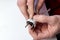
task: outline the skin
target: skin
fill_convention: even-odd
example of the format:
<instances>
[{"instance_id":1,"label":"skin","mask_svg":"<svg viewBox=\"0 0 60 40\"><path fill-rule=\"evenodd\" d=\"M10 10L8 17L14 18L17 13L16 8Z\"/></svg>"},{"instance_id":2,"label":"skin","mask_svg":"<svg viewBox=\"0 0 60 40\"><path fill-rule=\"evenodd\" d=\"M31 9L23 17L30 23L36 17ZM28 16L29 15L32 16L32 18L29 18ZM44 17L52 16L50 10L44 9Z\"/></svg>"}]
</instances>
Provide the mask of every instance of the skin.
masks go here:
<instances>
[{"instance_id":1,"label":"skin","mask_svg":"<svg viewBox=\"0 0 60 40\"><path fill-rule=\"evenodd\" d=\"M34 12L34 0L17 0L17 4L22 13L26 19L27 20L29 18L33 18ZM45 0L38 0L39 2L37 4L37 8L36 6L37 14L40 9L44 1ZM27 9L27 7L28 7L28 8Z\"/></svg>"},{"instance_id":2,"label":"skin","mask_svg":"<svg viewBox=\"0 0 60 40\"><path fill-rule=\"evenodd\" d=\"M34 40L37 40L49 38L54 38L52 37L56 36L56 34L60 33L60 15L49 16L41 15L36 15L33 17L34 21L35 19L37 23L38 22L36 25L36 27L34 31L32 31L34 30L29 27L28 32L29 30L30 35L32 36Z\"/></svg>"},{"instance_id":3,"label":"skin","mask_svg":"<svg viewBox=\"0 0 60 40\"><path fill-rule=\"evenodd\" d=\"M54 37L56 34L60 33L60 15L54 15L54 16L45 16L45 15L34 15L33 4L34 3L34 0L17 0L17 4L19 8L26 19L26 21L28 18L33 18L38 23L36 24L36 28L33 30L33 29L31 29L30 27L28 27L28 30L31 36L33 37L34 40L40 40L40 39L51 38ZM39 0L39 1L36 8L37 11L38 11L39 14L39 11L43 4L44 2L44 0ZM27 8L27 6L29 7ZM31 26L29 25L29 26ZM31 13L30 12L31 12ZM33 15L34 15L34 16Z\"/></svg>"}]
</instances>

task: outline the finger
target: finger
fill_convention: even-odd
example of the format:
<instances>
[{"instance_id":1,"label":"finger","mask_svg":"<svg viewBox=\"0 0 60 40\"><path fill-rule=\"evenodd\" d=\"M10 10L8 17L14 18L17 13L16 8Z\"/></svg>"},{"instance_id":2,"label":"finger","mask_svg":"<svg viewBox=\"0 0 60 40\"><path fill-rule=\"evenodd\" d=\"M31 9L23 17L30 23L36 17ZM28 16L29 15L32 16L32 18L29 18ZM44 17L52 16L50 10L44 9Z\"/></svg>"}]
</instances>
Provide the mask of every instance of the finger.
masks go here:
<instances>
[{"instance_id":1,"label":"finger","mask_svg":"<svg viewBox=\"0 0 60 40\"><path fill-rule=\"evenodd\" d=\"M48 23L50 25L54 25L58 23L57 21L58 21L57 17L56 16L52 16L40 15L35 15L33 18L35 21L43 23Z\"/></svg>"},{"instance_id":2,"label":"finger","mask_svg":"<svg viewBox=\"0 0 60 40\"><path fill-rule=\"evenodd\" d=\"M39 11L42 6L44 2L44 0L38 0L37 7L36 11L37 9L37 13L39 13Z\"/></svg>"},{"instance_id":3,"label":"finger","mask_svg":"<svg viewBox=\"0 0 60 40\"><path fill-rule=\"evenodd\" d=\"M27 1L25 0L17 0L17 4L22 13L27 20L28 18L28 16L26 4Z\"/></svg>"},{"instance_id":4,"label":"finger","mask_svg":"<svg viewBox=\"0 0 60 40\"><path fill-rule=\"evenodd\" d=\"M35 21L43 23L48 23L50 19L50 16L40 15L35 15L33 18Z\"/></svg>"},{"instance_id":5,"label":"finger","mask_svg":"<svg viewBox=\"0 0 60 40\"><path fill-rule=\"evenodd\" d=\"M31 36L35 39L37 39L37 33L33 30L32 30L30 25L29 24L28 30Z\"/></svg>"},{"instance_id":6,"label":"finger","mask_svg":"<svg viewBox=\"0 0 60 40\"><path fill-rule=\"evenodd\" d=\"M49 26L48 29L42 30L43 31L38 34L38 38L43 39L49 38L53 38L56 34L58 30L58 29L57 25L53 26Z\"/></svg>"},{"instance_id":7,"label":"finger","mask_svg":"<svg viewBox=\"0 0 60 40\"><path fill-rule=\"evenodd\" d=\"M34 0L27 0L28 9L29 17L30 18L32 18L34 14Z\"/></svg>"},{"instance_id":8,"label":"finger","mask_svg":"<svg viewBox=\"0 0 60 40\"><path fill-rule=\"evenodd\" d=\"M40 32L38 35L38 39L44 39L49 38L49 34L48 31L43 31L45 32Z\"/></svg>"}]
</instances>

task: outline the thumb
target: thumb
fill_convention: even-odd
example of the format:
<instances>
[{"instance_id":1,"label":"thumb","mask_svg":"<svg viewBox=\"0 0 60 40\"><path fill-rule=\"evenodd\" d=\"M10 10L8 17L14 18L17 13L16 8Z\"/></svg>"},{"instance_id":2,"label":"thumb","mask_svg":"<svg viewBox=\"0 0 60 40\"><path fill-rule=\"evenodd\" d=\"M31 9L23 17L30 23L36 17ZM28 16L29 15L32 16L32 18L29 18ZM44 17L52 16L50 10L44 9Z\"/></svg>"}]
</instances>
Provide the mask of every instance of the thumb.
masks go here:
<instances>
[{"instance_id":1,"label":"thumb","mask_svg":"<svg viewBox=\"0 0 60 40\"><path fill-rule=\"evenodd\" d=\"M49 22L50 16L42 15L35 15L33 18L35 21L43 23L48 23Z\"/></svg>"}]
</instances>

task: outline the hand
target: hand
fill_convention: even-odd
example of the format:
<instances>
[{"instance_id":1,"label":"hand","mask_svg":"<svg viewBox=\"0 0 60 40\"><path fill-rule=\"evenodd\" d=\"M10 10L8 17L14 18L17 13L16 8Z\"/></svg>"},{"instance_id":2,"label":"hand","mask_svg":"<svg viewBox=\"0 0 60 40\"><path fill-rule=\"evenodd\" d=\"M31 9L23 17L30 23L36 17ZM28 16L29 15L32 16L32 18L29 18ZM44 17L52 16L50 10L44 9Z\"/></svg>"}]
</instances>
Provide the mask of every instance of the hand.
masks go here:
<instances>
[{"instance_id":1,"label":"hand","mask_svg":"<svg viewBox=\"0 0 60 40\"><path fill-rule=\"evenodd\" d=\"M59 20L56 16L50 16L40 15L36 15L32 18L35 20L37 20L35 21L39 23L36 24L36 28L34 30L29 27L28 32L29 30L30 35L34 38L32 39L38 40L39 39L50 38L56 35L57 33L58 35L58 32L60 29L59 25L60 27Z\"/></svg>"},{"instance_id":2,"label":"hand","mask_svg":"<svg viewBox=\"0 0 60 40\"><path fill-rule=\"evenodd\" d=\"M31 18L33 17L34 13L34 0L17 0L17 4L22 13L26 19ZM37 6L36 8L38 11L41 7L44 1L45 0L38 0Z\"/></svg>"}]
</instances>

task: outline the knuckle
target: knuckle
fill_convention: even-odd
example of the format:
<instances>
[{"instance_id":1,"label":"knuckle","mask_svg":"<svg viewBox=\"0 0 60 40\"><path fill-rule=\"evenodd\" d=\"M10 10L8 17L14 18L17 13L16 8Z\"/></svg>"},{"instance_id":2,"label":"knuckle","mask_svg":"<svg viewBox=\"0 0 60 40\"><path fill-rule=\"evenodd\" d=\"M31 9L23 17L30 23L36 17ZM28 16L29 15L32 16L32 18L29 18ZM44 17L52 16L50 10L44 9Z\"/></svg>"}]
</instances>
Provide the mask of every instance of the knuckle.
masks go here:
<instances>
[{"instance_id":1,"label":"knuckle","mask_svg":"<svg viewBox=\"0 0 60 40\"><path fill-rule=\"evenodd\" d=\"M53 16L54 23L55 22L59 21L58 20L56 16Z\"/></svg>"},{"instance_id":2,"label":"knuckle","mask_svg":"<svg viewBox=\"0 0 60 40\"><path fill-rule=\"evenodd\" d=\"M54 20L58 18L55 16L50 17Z\"/></svg>"},{"instance_id":3,"label":"knuckle","mask_svg":"<svg viewBox=\"0 0 60 40\"><path fill-rule=\"evenodd\" d=\"M53 19L56 19L55 15L54 17L53 15Z\"/></svg>"},{"instance_id":4,"label":"knuckle","mask_svg":"<svg viewBox=\"0 0 60 40\"><path fill-rule=\"evenodd\" d=\"M50 20L51 24L54 24L58 23L58 20L56 16L52 16L50 17L51 19Z\"/></svg>"}]
</instances>

